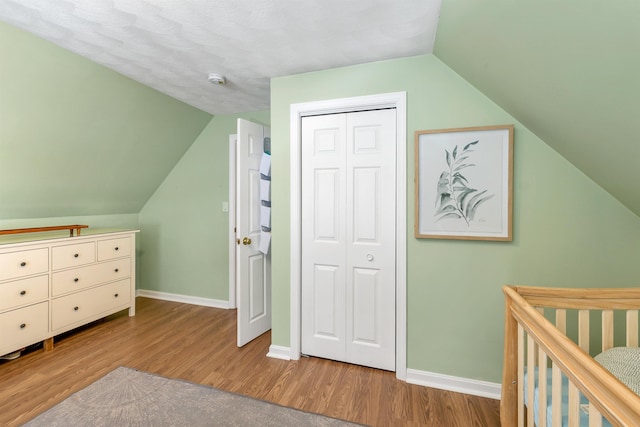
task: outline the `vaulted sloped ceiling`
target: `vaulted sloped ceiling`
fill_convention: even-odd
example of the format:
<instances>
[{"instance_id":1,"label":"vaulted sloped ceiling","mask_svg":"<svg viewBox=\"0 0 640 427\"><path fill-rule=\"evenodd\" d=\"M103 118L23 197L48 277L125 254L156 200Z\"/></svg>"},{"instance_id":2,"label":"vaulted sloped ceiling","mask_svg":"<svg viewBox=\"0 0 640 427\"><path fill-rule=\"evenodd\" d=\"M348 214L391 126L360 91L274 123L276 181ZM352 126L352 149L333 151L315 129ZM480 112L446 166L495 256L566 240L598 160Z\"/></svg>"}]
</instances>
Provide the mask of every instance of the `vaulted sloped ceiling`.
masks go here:
<instances>
[{"instance_id":1,"label":"vaulted sloped ceiling","mask_svg":"<svg viewBox=\"0 0 640 427\"><path fill-rule=\"evenodd\" d=\"M0 0L0 220L7 219L138 212L214 115L229 114L268 109L272 77L432 52L440 0L373 0L346 2L342 0L179 0ZM209 73L225 74L227 85L212 86L207 79Z\"/></svg>"},{"instance_id":2,"label":"vaulted sloped ceiling","mask_svg":"<svg viewBox=\"0 0 640 427\"><path fill-rule=\"evenodd\" d=\"M633 0L602 1L598 0L541 0L533 1L489 0L467 1L443 0L434 51L435 55L527 127L635 213L640 215L640 66L640 2ZM577 206L575 212L559 212L559 214L581 216ZM540 173L545 174L544 165L540 165Z\"/></svg>"},{"instance_id":3,"label":"vaulted sloped ceiling","mask_svg":"<svg viewBox=\"0 0 640 427\"><path fill-rule=\"evenodd\" d=\"M97 64L0 21L0 220L128 213L137 213L211 119L211 115L167 96Z\"/></svg>"},{"instance_id":4,"label":"vaulted sloped ceiling","mask_svg":"<svg viewBox=\"0 0 640 427\"><path fill-rule=\"evenodd\" d=\"M159 73L141 73L146 78L153 76L184 89L163 91L185 101L187 79L196 83L195 95L205 94L225 108L235 104L224 101L225 91L214 92L204 77L208 70L229 73L228 91L239 81L227 56L219 63L208 63L187 74L166 72L197 58L217 58L216 49L204 56L197 53L212 43L229 54L237 50L244 56L238 64L254 73L246 83L254 82L252 106L268 105L268 79L273 76L430 52L437 23L434 54L633 211L640 216L638 119L640 111L640 2L636 0L547 0L525 1L501 0L431 0L350 2L321 0L285 3L268 0L210 2L188 1L171 4L156 0L84 2L80 0L30 1L0 0L2 19L48 38L75 52L110 59L96 42L114 43L127 60L106 62L106 66L123 65L124 76L133 63L148 58L164 61ZM11 156L0 157L0 200L13 200L12 206L0 205L0 218L66 215L72 212L93 213L136 212L212 116L138 85L122 76L60 52L49 44L30 38L3 23L0 27L0 78L0 149ZM213 18L232 23L250 5L254 10L246 26L239 27L237 39L223 31L225 37L246 47L241 52L232 44L206 36L192 47L164 43L163 30L175 35L203 28L218 34ZM109 10L134 22L115 29L132 37L130 43L136 48L145 38L145 50L160 46L163 53L144 55L125 51L129 42L102 36L96 21L110 16ZM270 46L277 53L270 62L263 59ZM188 14L185 24L166 25ZM249 57L257 61L254 67L245 66ZM32 157L23 164L10 159ZM151 24L161 26L154 31L145 29ZM266 36L280 36L273 44ZM575 212L560 213L580 216L578 207Z\"/></svg>"}]
</instances>

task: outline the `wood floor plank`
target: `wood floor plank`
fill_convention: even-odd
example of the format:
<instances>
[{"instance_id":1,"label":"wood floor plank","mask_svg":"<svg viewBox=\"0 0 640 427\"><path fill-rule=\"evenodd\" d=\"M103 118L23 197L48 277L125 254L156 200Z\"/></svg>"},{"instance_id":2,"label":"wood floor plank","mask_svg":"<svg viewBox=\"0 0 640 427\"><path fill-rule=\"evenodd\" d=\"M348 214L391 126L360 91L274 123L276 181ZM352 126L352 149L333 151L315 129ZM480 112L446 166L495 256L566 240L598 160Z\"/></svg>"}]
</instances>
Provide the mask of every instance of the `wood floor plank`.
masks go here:
<instances>
[{"instance_id":1,"label":"wood floor plank","mask_svg":"<svg viewBox=\"0 0 640 427\"><path fill-rule=\"evenodd\" d=\"M31 349L14 361L0 362L0 426L18 426L97 380L119 366L127 366L167 377L183 379L291 407L373 426L499 426L499 401L427 388L396 380L394 373L316 358L302 358L298 361L285 361L266 357L271 340L269 332L240 349L236 345L235 310L225 310L137 297L135 317L129 318L126 310L56 338L54 350Z\"/></svg>"}]
</instances>

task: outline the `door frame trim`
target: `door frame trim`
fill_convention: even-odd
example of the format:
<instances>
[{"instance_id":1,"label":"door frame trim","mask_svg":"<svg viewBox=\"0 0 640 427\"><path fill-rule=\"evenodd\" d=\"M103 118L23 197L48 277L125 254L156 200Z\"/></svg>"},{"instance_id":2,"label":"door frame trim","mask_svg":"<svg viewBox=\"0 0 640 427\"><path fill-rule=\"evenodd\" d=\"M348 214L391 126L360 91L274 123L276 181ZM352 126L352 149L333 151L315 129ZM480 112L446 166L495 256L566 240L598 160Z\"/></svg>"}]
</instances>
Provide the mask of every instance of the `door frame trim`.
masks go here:
<instances>
[{"instance_id":1,"label":"door frame trim","mask_svg":"<svg viewBox=\"0 0 640 427\"><path fill-rule=\"evenodd\" d=\"M229 137L229 187L228 216L229 220L228 227L228 234L229 240L228 244L229 256L229 309L236 309L236 233L235 229L236 221L236 148L237 134L231 134Z\"/></svg>"},{"instance_id":2,"label":"door frame trim","mask_svg":"<svg viewBox=\"0 0 640 427\"><path fill-rule=\"evenodd\" d=\"M290 329L291 359L298 360L301 354L301 225L302 218L301 211L301 119L306 116L392 108L396 108L396 288L396 377L401 380L407 380L407 346L406 342L407 308L406 299L407 291L406 282L407 206L407 170L406 91L383 94L290 104L290 196L291 200L290 223Z\"/></svg>"}]
</instances>

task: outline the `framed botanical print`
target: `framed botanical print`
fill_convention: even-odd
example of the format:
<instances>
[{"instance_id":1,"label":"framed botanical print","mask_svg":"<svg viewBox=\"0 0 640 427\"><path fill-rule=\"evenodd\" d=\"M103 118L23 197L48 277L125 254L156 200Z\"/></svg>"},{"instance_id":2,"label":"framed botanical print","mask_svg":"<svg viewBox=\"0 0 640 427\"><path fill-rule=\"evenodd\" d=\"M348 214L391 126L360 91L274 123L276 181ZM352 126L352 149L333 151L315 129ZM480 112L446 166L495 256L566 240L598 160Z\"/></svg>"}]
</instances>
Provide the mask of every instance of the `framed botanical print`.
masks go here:
<instances>
[{"instance_id":1,"label":"framed botanical print","mask_svg":"<svg viewBox=\"0 0 640 427\"><path fill-rule=\"evenodd\" d=\"M449 129L416 131L415 136L415 171L416 177L415 238L512 241L513 145L514 125Z\"/></svg>"}]
</instances>

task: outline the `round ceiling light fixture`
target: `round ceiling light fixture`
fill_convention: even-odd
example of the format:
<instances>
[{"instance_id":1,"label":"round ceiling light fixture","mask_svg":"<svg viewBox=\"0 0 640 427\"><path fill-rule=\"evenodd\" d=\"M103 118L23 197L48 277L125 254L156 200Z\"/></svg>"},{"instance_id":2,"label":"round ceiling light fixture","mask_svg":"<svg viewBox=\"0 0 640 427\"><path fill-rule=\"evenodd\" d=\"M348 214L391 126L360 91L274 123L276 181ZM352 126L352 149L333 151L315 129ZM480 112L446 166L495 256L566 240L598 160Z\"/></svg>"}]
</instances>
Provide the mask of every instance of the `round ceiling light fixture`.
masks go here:
<instances>
[{"instance_id":1,"label":"round ceiling light fixture","mask_svg":"<svg viewBox=\"0 0 640 427\"><path fill-rule=\"evenodd\" d=\"M215 73L209 73L208 78L209 82L213 84L219 85L223 85L226 83L226 79L223 75Z\"/></svg>"}]
</instances>

